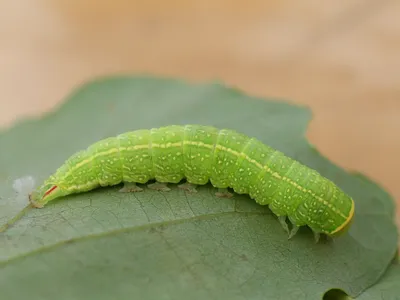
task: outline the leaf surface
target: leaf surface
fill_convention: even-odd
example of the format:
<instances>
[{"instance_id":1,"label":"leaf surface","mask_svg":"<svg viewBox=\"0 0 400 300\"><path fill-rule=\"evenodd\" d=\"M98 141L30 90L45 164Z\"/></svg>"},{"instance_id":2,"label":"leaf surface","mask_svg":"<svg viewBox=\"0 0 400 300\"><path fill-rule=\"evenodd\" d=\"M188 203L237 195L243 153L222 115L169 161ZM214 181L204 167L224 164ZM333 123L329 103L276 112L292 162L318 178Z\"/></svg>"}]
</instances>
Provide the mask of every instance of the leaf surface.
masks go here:
<instances>
[{"instance_id":1,"label":"leaf surface","mask_svg":"<svg viewBox=\"0 0 400 300\"><path fill-rule=\"evenodd\" d=\"M399 286L400 278L400 264L397 262L390 266L385 274L378 283L373 286L365 291L359 298L359 300L373 300L377 299L386 300L391 300L400 299L400 284Z\"/></svg>"},{"instance_id":2,"label":"leaf surface","mask_svg":"<svg viewBox=\"0 0 400 300\"><path fill-rule=\"evenodd\" d=\"M198 123L233 129L257 138L318 171L333 181L354 198L356 203L355 220L349 232L334 242L315 243L311 231L304 227L290 241L269 208L258 205L246 195L236 195L231 199L216 198L210 185L199 187L197 194L189 194L171 185L172 192L159 192L147 189L140 193L123 194L118 192L119 186L100 189L54 201L42 209L32 209L0 235L0 298L9 300L20 299L97 299L249 299L253 300L264 299L320 299L328 289L339 288L354 297L375 283L384 273L396 251L397 231L393 221L394 207L393 200L385 191L363 176L347 173L324 158L307 141L304 135L311 117L308 109L269 99L259 99L216 83L197 85L171 79L142 77L103 78L78 88L55 112L38 119L25 121L0 134L0 225L4 225L26 205L27 199L15 194L12 188L13 180L30 174L40 183L74 153L101 139L128 131L174 124Z\"/></svg>"}]
</instances>

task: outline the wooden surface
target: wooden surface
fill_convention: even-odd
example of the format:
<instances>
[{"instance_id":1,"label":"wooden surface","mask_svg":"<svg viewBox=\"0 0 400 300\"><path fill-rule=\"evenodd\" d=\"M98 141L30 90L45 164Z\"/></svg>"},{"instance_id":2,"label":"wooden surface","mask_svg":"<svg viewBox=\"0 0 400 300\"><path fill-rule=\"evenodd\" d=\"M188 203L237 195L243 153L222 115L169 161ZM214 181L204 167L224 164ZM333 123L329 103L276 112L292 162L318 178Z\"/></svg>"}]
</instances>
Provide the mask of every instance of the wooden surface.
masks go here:
<instances>
[{"instance_id":1,"label":"wooden surface","mask_svg":"<svg viewBox=\"0 0 400 300\"><path fill-rule=\"evenodd\" d=\"M0 2L0 127L9 127L19 118L40 114L54 108L78 85L97 76L135 72L159 75L172 75L195 81L218 79L237 86L254 95L279 97L310 106L315 115L308 136L321 152L343 168L361 171L377 181L399 201L400 197L399 169L400 135L400 1L370 0L317 1L259 0L152 1L115 0L111 1L91 0L16 0Z\"/></svg>"}]
</instances>

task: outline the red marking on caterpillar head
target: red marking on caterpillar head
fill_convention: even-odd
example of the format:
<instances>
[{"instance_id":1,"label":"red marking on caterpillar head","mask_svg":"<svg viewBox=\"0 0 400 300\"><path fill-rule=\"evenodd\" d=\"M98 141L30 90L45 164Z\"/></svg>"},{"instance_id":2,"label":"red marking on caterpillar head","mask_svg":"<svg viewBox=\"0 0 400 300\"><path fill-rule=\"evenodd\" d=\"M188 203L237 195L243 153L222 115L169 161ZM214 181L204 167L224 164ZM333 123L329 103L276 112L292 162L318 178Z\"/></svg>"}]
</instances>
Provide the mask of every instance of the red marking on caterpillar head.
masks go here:
<instances>
[{"instance_id":1,"label":"red marking on caterpillar head","mask_svg":"<svg viewBox=\"0 0 400 300\"><path fill-rule=\"evenodd\" d=\"M46 192L43 196L43 199L45 197L55 190L57 187L55 184L54 186L47 191Z\"/></svg>"}]
</instances>

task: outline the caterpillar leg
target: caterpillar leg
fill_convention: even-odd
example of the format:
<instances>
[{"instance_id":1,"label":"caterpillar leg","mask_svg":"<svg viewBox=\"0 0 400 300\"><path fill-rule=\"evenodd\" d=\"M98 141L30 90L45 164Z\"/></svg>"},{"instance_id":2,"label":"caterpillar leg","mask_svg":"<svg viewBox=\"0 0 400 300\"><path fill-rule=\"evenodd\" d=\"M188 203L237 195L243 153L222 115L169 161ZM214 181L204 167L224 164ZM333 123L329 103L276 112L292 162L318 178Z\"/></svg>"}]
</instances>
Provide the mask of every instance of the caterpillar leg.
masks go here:
<instances>
[{"instance_id":1,"label":"caterpillar leg","mask_svg":"<svg viewBox=\"0 0 400 300\"><path fill-rule=\"evenodd\" d=\"M286 216L278 216L278 218L279 222L285 231L289 234L290 234L289 228L287 223L286 222Z\"/></svg>"},{"instance_id":2,"label":"caterpillar leg","mask_svg":"<svg viewBox=\"0 0 400 300\"><path fill-rule=\"evenodd\" d=\"M318 243L320 238L320 233L316 232L313 231L315 243Z\"/></svg>"},{"instance_id":3,"label":"caterpillar leg","mask_svg":"<svg viewBox=\"0 0 400 300\"><path fill-rule=\"evenodd\" d=\"M295 225L293 225L293 227L291 231L290 232L288 239L290 239L295 236L298 231L300 227Z\"/></svg>"},{"instance_id":4,"label":"caterpillar leg","mask_svg":"<svg viewBox=\"0 0 400 300\"><path fill-rule=\"evenodd\" d=\"M143 189L137 186L136 183L126 182L122 183L124 184L122 188L118 191L121 192L125 193L132 192L142 192L143 190Z\"/></svg>"},{"instance_id":5,"label":"caterpillar leg","mask_svg":"<svg viewBox=\"0 0 400 300\"><path fill-rule=\"evenodd\" d=\"M218 188L218 192L215 193L216 196L222 198L229 198L233 197L233 194L229 192L227 188Z\"/></svg>"},{"instance_id":6,"label":"caterpillar leg","mask_svg":"<svg viewBox=\"0 0 400 300\"><path fill-rule=\"evenodd\" d=\"M197 193L196 186L197 185L187 182L186 183L178 185L178 188L186 191L190 193Z\"/></svg>"},{"instance_id":7,"label":"caterpillar leg","mask_svg":"<svg viewBox=\"0 0 400 300\"><path fill-rule=\"evenodd\" d=\"M168 188L167 183L162 183L157 181L157 182L150 184L147 185L148 188L159 191L165 192L172 191L170 190L172 189Z\"/></svg>"}]
</instances>

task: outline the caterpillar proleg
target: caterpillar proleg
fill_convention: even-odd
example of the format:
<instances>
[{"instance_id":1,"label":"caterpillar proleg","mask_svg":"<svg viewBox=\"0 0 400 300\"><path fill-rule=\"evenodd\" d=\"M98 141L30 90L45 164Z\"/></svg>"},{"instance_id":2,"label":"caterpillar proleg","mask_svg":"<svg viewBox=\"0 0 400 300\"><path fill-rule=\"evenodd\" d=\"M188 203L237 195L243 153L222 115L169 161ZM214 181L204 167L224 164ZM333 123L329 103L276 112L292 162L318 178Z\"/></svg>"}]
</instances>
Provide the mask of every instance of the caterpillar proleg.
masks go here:
<instances>
[{"instance_id":1,"label":"caterpillar proleg","mask_svg":"<svg viewBox=\"0 0 400 300\"><path fill-rule=\"evenodd\" d=\"M194 125L172 125L159 128L143 129L125 133L98 141L87 148L74 154L52 175L45 182L29 195L30 201L34 207L41 208L54 199L71 194L89 191L99 187L111 186L124 183L121 192L139 192L143 190L135 184L144 184L156 179L156 183L149 184L147 187L167 192L169 183L178 183L185 179L187 182L178 186L188 191L196 192L196 185L203 185L209 182L218 190L217 197L232 197L226 188L232 188L237 194L247 194L260 205L268 205L290 237L294 236L300 226L309 226L317 237L321 233L332 236L345 232L349 227L354 214L355 206L353 200L331 181L321 175L316 171L253 138L229 129L218 129L212 126ZM286 222L287 218L293 226L290 231Z\"/></svg>"}]
</instances>

